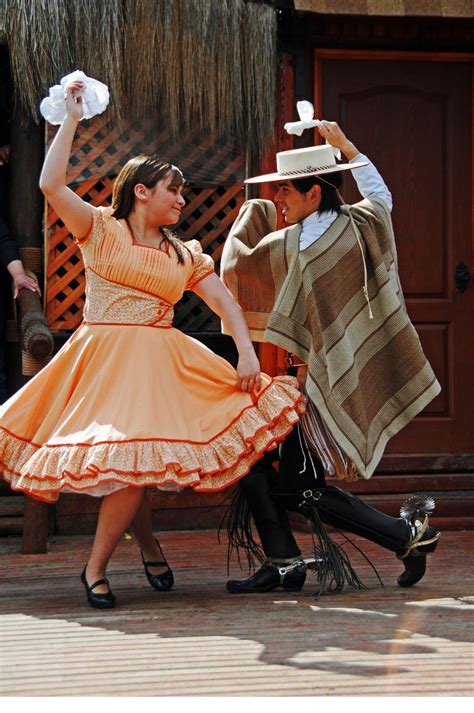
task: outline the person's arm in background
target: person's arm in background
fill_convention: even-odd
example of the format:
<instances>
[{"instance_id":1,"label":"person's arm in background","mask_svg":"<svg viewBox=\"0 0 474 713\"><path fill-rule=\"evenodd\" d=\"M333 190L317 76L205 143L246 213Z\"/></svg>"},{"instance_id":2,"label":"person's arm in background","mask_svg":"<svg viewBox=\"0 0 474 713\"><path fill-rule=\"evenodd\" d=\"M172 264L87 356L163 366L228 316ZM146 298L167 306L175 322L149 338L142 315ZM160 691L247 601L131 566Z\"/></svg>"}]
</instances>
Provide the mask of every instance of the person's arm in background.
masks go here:
<instances>
[{"instance_id":1,"label":"person's arm in background","mask_svg":"<svg viewBox=\"0 0 474 713\"><path fill-rule=\"evenodd\" d=\"M363 197L368 199L375 198L382 200L391 212L393 203L391 194L382 177L372 162L363 154L354 145L345 135L336 122L322 121L322 125L319 129L320 134L333 146L340 149L349 162L364 161L368 161L367 166L359 167L351 172L357 184L359 192Z\"/></svg>"},{"instance_id":2,"label":"person's arm in background","mask_svg":"<svg viewBox=\"0 0 474 713\"><path fill-rule=\"evenodd\" d=\"M38 285L34 279L26 275L16 241L10 236L8 226L0 215L0 261L6 268L12 277L13 283L13 297L16 299L21 289L26 288L41 295L41 291Z\"/></svg>"}]
</instances>

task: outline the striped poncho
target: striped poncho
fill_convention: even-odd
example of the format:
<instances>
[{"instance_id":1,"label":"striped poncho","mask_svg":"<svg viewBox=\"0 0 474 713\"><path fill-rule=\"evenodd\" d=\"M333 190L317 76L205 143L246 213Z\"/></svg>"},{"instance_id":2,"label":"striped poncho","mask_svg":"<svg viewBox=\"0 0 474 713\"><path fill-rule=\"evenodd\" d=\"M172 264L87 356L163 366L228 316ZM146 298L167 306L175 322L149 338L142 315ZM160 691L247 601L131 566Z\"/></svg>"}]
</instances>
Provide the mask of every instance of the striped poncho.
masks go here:
<instances>
[{"instance_id":1,"label":"striped poncho","mask_svg":"<svg viewBox=\"0 0 474 713\"><path fill-rule=\"evenodd\" d=\"M390 215L381 200L366 199L352 206L342 206L342 213L321 237L303 251L299 250L300 223L275 232L276 210L270 201L250 200L243 205L226 241L221 264L221 277L241 306L247 319L252 337L255 341L267 341L295 354L308 365L306 390L333 436L364 478L372 475L383 454L387 441L413 419L440 392L440 386L422 350L418 335L408 317L398 275L396 250ZM367 270L371 318L368 302L364 294L364 262Z\"/></svg>"}]
</instances>

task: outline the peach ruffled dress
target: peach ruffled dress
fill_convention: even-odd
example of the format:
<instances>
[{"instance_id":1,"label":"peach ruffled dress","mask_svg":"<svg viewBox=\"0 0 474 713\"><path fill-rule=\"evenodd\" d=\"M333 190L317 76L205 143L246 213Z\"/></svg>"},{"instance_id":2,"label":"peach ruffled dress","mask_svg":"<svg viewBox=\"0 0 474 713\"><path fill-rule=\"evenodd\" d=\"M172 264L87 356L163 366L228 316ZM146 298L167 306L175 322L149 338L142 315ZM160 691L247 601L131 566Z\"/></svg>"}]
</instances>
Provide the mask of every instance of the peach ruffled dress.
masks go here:
<instances>
[{"instance_id":1,"label":"peach ruffled dress","mask_svg":"<svg viewBox=\"0 0 474 713\"><path fill-rule=\"evenodd\" d=\"M60 492L79 492L100 496L126 486L156 486L165 490L191 487L200 492L221 491L244 475L266 450L272 449L291 429L304 409L295 378L262 376L262 388L253 396L237 389L235 368L200 343L172 327L173 305L190 289L214 270L212 258L203 254L197 240L186 243L194 258L186 255L185 264L179 264L174 253L136 245L126 222L112 217L110 208L92 208L93 222L89 235L79 243L86 268L86 300L83 323L46 367L0 408L0 469L13 488L45 501L56 501Z\"/></svg>"}]
</instances>

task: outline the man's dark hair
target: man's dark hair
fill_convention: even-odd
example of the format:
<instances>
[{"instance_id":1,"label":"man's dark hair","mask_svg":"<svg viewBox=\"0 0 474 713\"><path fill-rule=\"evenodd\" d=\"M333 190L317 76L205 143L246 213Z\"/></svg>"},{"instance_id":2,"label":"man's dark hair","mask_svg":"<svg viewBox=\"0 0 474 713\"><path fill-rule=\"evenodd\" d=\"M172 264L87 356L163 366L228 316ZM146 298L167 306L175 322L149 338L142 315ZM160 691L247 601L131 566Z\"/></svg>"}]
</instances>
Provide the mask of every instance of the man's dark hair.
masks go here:
<instances>
[{"instance_id":1,"label":"man's dark hair","mask_svg":"<svg viewBox=\"0 0 474 713\"><path fill-rule=\"evenodd\" d=\"M320 178L317 176L310 176L306 178L297 179L292 181L292 185L301 193L306 193L316 184L320 186L321 190L321 201L318 210L321 213L333 211L340 215L340 207L341 203L337 191L342 187L343 181L342 172L337 172L326 174Z\"/></svg>"}]
</instances>

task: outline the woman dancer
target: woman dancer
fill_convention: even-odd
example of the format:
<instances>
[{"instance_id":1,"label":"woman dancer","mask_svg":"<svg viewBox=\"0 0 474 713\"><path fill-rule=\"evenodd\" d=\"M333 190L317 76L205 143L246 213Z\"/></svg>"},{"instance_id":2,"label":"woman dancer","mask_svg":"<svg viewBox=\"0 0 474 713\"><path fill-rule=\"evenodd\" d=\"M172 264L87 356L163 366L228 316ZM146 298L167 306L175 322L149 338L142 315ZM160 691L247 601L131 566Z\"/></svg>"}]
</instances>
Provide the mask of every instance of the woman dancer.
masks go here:
<instances>
[{"instance_id":1,"label":"woman dancer","mask_svg":"<svg viewBox=\"0 0 474 713\"><path fill-rule=\"evenodd\" d=\"M65 98L67 114L47 154L40 181L41 189L82 250L86 271L86 300L83 323L52 361L0 409L0 463L12 488L48 502L56 501L60 492L80 492L103 497L90 558L81 575L91 607L114 607L115 598L105 577L107 565L125 529L131 526L139 543L148 580L157 589L168 589L174 584L171 571L152 532L150 507L144 496L146 486L154 485L164 489L191 487L200 492L221 491L245 475L258 460L290 431L303 407L295 379L284 377L272 379L261 372L241 310L214 272L211 257L203 255L198 241L181 242L166 226L177 223L185 201L182 195L184 179L179 169L154 157L138 156L127 163L116 178L111 208L93 208L66 186L66 170L77 123L82 117L80 80L68 85ZM173 306L187 289L193 289L223 320L237 347L239 355L237 370L201 344L172 327Z\"/></svg>"}]
</instances>

